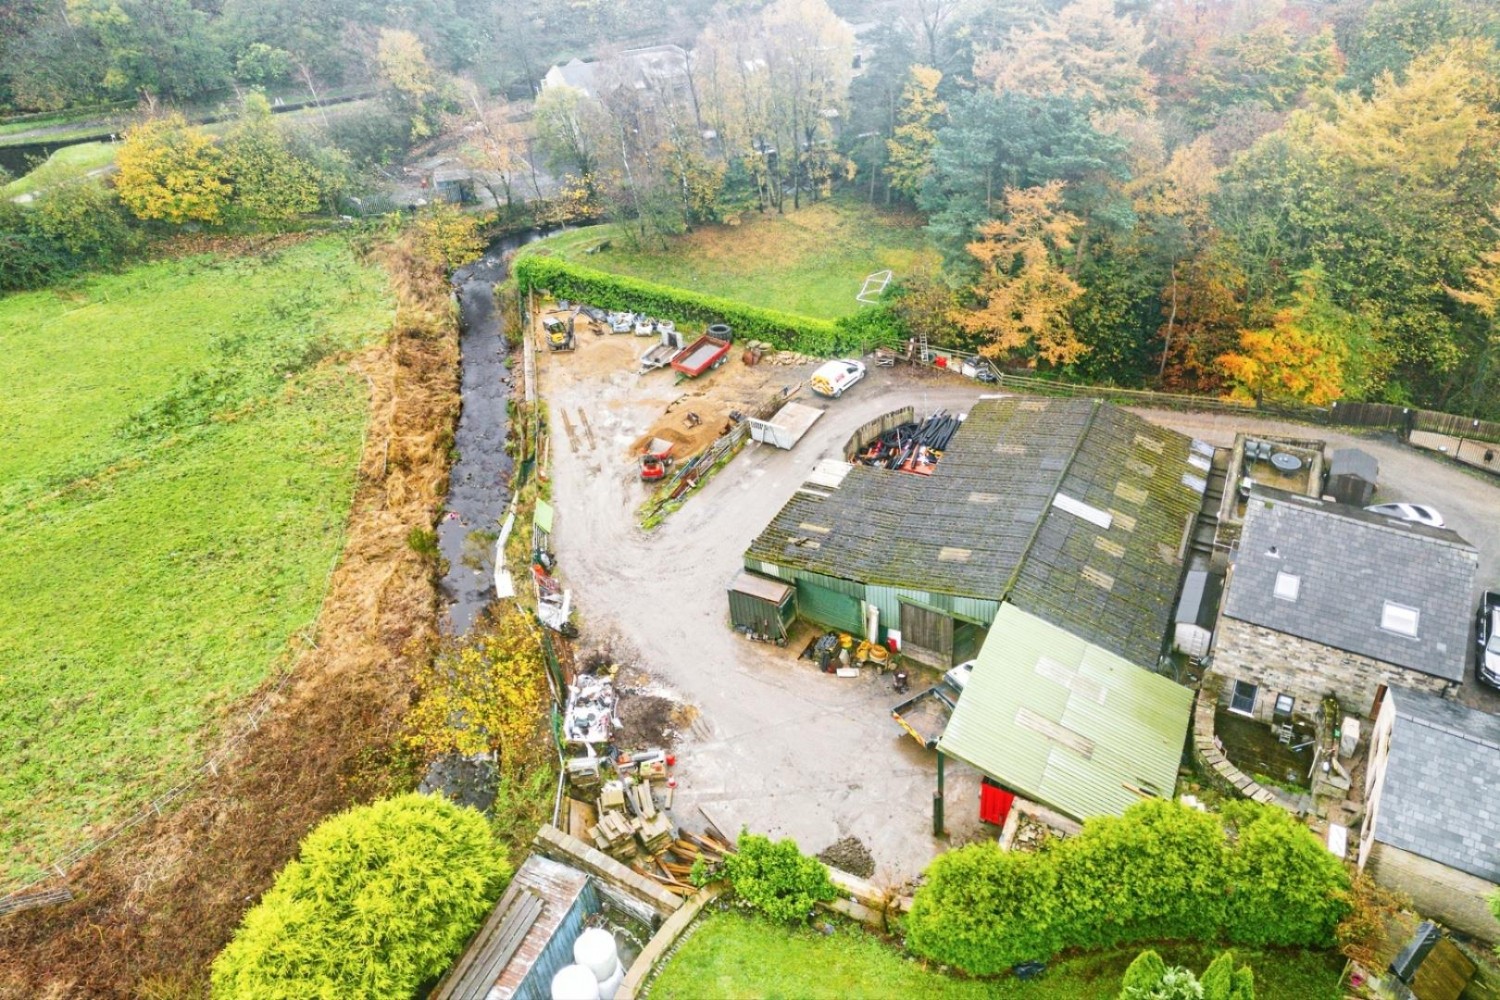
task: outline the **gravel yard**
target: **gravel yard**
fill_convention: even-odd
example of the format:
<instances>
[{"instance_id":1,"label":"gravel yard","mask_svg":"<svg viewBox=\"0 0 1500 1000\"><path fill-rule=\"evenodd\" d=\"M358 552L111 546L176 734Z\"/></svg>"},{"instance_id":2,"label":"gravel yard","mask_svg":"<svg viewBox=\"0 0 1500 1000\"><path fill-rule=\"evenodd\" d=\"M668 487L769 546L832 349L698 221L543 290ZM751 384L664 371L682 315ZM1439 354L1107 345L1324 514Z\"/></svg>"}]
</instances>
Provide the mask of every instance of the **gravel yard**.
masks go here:
<instances>
[{"instance_id":1,"label":"gravel yard","mask_svg":"<svg viewBox=\"0 0 1500 1000\"><path fill-rule=\"evenodd\" d=\"M873 855L876 882L895 884L917 875L931 858L954 843L987 835L976 819L978 776L961 768L948 769L946 842L931 835L934 753L922 749L893 722L888 711L899 699L887 678L867 670L858 679L838 679L796 658L805 638L782 649L749 641L728 628L725 591L750 543L822 458L841 458L843 443L862 422L907 404L921 414L941 409L964 411L987 387L942 373L872 367L868 378L837 401L804 394L797 399L828 411L791 452L751 444L652 533L637 528L636 509L648 494L637 477L633 450L644 437L685 422L690 411L709 424L806 377L813 366L744 366L736 349L723 369L678 385L670 372L635 375L635 357L649 346L647 339L583 332L576 353L539 357L539 375L554 429L552 457L557 554L580 611L584 645L626 645L653 679L652 693L682 702L676 810L681 818L701 807L730 836L743 826L775 836L791 836L808 852L822 851L846 837L857 838ZM1380 459L1382 497L1432 502L1481 551L1481 583L1500 583L1500 488L1389 440L1360 438L1334 430L1251 421L1237 416L1142 411L1149 419L1219 444L1230 444L1239 425L1322 438L1334 446L1356 443ZM1464 698L1500 711L1500 698L1469 688Z\"/></svg>"}]
</instances>

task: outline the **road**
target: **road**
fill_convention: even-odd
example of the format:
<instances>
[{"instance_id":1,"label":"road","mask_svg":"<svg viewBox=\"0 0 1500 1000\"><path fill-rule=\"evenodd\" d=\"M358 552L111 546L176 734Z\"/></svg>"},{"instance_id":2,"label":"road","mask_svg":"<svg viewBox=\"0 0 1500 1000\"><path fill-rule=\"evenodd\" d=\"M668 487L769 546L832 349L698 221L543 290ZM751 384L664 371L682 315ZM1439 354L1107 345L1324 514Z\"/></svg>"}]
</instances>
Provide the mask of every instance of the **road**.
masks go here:
<instances>
[{"instance_id":1,"label":"road","mask_svg":"<svg viewBox=\"0 0 1500 1000\"><path fill-rule=\"evenodd\" d=\"M882 678L841 679L818 673L792 651L752 643L728 629L725 589L740 567L743 552L821 458L841 458L844 441L864 421L909 403L922 412L966 409L985 388L950 375L878 369L838 401L815 401L827 411L792 452L753 444L650 535L635 527L634 511L646 494L634 477L628 450L681 392L663 372L639 377L622 365L587 364L570 357L543 359L542 388L554 419L553 465L557 555L581 610L585 642L630 652L666 691L701 713L680 745L678 816L700 805L731 835L741 826L794 840L813 853L844 836L858 836L876 858L876 881L895 885L917 874L933 856L959 842L983 835L975 817L978 776L951 768L947 799L949 840L935 839L930 829L935 760L892 723L887 710L898 700ZM1429 499L1481 549L1482 579L1493 580L1500 565L1500 490L1400 445L1317 430L1335 446L1357 443L1380 459L1382 480L1393 497ZM1146 412L1149 419L1220 444L1231 444L1240 417ZM560 433L559 417L589 432ZM1286 426L1285 431L1308 438L1310 428ZM800 372L783 368L775 376L790 381ZM725 377L740 367L737 361L710 379ZM585 337L578 358L596 348ZM1275 434L1279 427L1258 422L1259 430Z\"/></svg>"}]
</instances>

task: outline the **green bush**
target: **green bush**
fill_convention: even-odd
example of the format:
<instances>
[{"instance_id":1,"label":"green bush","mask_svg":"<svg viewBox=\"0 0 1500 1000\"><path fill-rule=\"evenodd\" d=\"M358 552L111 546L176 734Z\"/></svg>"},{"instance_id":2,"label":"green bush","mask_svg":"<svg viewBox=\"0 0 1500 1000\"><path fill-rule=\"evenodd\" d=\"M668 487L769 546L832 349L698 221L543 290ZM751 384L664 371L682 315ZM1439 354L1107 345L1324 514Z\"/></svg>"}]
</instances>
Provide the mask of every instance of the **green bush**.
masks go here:
<instances>
[{"instance_id":1,"label":"green bush","mask_svg":"<svg viewBox=\"0 0 1500 1000\"><path fill-rule=\"evenodd\" d=\"M993 975L1024 961L1046 959L1063 947L1056 928L1059 915L1057 869L1049 855L1003 851L993 843L972 844L939 856L926 871L927 882L916 895L906 921L909 948L916 953L979 975Z\"/></svg>"},{"instance_id":2,"label":"green bush","mask_svg":"<svg viewBox=\"0 0 1500 1000\"><path fill-rule=\"evenodd\" d=\"M1125 817L1099 817L1086 824L1082 833L1063 844L1055 856L1062 909L1068 915L1068 944L1096 950L1148 939L1212 939L1224 920L1224 856L1228 840L1217 817L1159 799L1135 805Z\"/></svg>"},{"instance_id":3,"label":"green bush","mask_svg":"<svg viewBox=\"0 0 1500 1000\"><path fill-rule=\"evenodd\" d=\"M1327 946L1348 907L1348 874L1309 831L1278 809L1247 802L1234 804L1218 817L1165 801L1153 800L1135 805L1122 816L1089 820L1081 833L1037 854L1009 854L992 845L973 845L941 856L930 866L907 919L908 944L915 953L981 975L994 974L1022 961L1046 959L1064 948L1100 949L1143 940L1219 940L1258 945Z\"/></svg>"},{"instance_id":4,"label":"green bush","mask_svg":"<svg viewBox=\"0 0 1500 1000\"><path fill-rule=\"evenodd\" d=\"M777 347L820 356L859 353L878 344L889 344L902 339L899 320L886 307L872 307L836 322L753 306L742 302L608 272L540 253L519 255L512 269L522 295L533 290L588 303L602 309L642 312L683 323L726 323L733 327L737 339L766 341Z\"/></svg>"},{"instance_id":5,"label":"green bush","mask_svg":"<svg viewBox=\"0 0 1500 1000\"><path fill-rule=\"evenodd\" d=\"M804 856L792 839L783 839L774 843L766 837L742 832L737 843L737 852L727 855L724 862L724 872L738 900L776 921L789 924L805 921L817 903L830 901L839 895L830 880L827 867L815 858Z\"/></svg>"},{"instance_id":6,"label":"green bush","mask_svg":"<svg viewBox=\"0 0 1500 1000\"><path fill-rule=\"evenodd\" d=\"M1235 970L1233 952L1227 951L1214 958L1200 978L1182 967L1168 967L1155 951L1148 950L1141 953L1125 971L1118 1000L1254 1000L1253 972L1248 966Z\"/></svg>"},{"instance_id":7,"label":"green bush","mask_svg":"<svg viewBox=\"0 0 1500 1000\"><path fill-rule=\"evenodd\" d=\"M350 810L326 820L304 839L298 858L285 866L259 904L249 911L234 937L212 967L212 996L237 1000L290 1000L312 996L408 997L444 971L492 906L511 873L481 814L438 797L411 793Z\"/></svg>"},{"instance_id":8,"label":"green bush","mask_svg":"<svg viewBox=\"0 0 1500 1000\"><path fill-rule=\"evenodd\" d=\"M1350 883L1343 865L1306 828L1281 809L1238 800L1225 806L1222 817L1230 825L1234 843L1226 868L1228 901L1224 935L1235 943L1259 946L1320 946L1331 940L1335 929L1351 908Z\"/></svg>"}]
</instances>

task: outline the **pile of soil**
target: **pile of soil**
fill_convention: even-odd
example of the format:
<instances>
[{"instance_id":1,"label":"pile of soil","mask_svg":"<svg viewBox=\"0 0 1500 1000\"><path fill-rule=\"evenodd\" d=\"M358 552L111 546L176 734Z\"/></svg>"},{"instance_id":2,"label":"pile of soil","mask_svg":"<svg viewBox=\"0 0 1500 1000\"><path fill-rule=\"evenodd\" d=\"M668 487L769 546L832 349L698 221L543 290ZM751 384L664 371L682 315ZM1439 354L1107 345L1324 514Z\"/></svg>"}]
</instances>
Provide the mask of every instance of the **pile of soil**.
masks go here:
<instances>
[{"instance_id":1,"label":"pile of soil","mask_svg":"<svg viewBox=\"0 0 1500 1000\"><path fill-rule=\"evenodd\" d=\"M655 748L670 748L676 744L677 734L673 721L677 706L675 702L661 695L634 693L624 693L615 711L623 726L614 737L617 745L634 749Z\"/></svg>"},{"instance_id":2,"label":"pile of soil","mask_svg":"<svg viewBox=\"0 0 1500 1000\"><path fill-rule=\"evenodd\" d=\"M828 866L861 878L869 878L875 873L875 861L868 848L856 837L846 836L819 853L816 857Z\"/></svg>"}]
</instances>

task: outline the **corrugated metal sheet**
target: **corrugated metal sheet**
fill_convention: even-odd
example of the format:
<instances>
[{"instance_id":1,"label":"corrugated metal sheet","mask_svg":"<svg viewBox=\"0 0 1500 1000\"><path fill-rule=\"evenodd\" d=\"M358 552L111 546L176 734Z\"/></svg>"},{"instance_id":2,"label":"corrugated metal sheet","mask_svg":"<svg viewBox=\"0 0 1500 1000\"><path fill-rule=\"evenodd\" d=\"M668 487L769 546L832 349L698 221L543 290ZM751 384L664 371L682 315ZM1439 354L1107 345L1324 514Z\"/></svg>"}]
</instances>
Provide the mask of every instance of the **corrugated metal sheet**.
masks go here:
<instances>
[{"instance_id":1,"label":"corrugated metal sheet","mask_svg":"<svg viewBox=\"0 0 1500 1000\"><path fill-rule=\"evenodd\" d=\"M598 892L590 879L585 883L579 894L557 922L554 931L537 954L512 992L507 992L505 988L511 969L501 980L492 995L497 1000L510 997L514 1000L551 1000L551 979L565 966L573 964L573 946L584 929L584 920L601 909Z\"/></svg>"},{"instance_id":2,"label":"corrugated metal sheet","mask_svg":"<svg viewBox=\"0 0 1500 1000\"><path fill-rule=\"evenodd\" d=\"M510 998L546 953L550 941L566 936L568 952L581 929L582 915L575 918L580 927L569 936L558 931L573 919L570 915L592 889L586 874L574 868L533 854L522 864L489 917L432 996L436 1000L472 1000L492 994L498 998ZM507 931L512 913L535 902L540 900L541 914L515 927L525 932L518 945ZM544 992L536 995L545 997L550 991L551 972L547 974ZM596 893L593 898L593 911L599 909Z\"/></svg>"},{"instance_id":3,"label":"corrugated metal sheet","mask_svg":"<svg viewBox=\"0 0 1500 1000\"><path fill-rule=\"evenodd\" d=\"M1172 795L1188 729L1192 697L1191 691L1008 604L1001 607L938 749L974 766L1007 787L1080 820L1097 815L1118 814L1149 791L1164 797Z\"/></svg>"},{"instance_id":4,"label":"corrugated metal sheet","mask_svg":"<svg viewBox=\"0 0 1500 1000\"><path fill-rule=\"evenodd\" d=\"M799 615L805 619L832 628L858 635L863 635L863 619L861 603L857 598L831 590L806 580L797 584L797 600Z\"/></svg>"},{"instance_id":5,"label":"corrugated metal sheet","mask_svg":"<svg viewBox=\"0 0 1500 1000\"><path fill-rule=\"evenodd\" d=\"M914 589L870 585L865 588L864 600L880 609L882 624L892 625L900 619L900 602L904 599L921 605L950 613L959 619L987 624L992 621L1000 606L998 601L932 593Z\"/></svg>"},{"instance_id":6,"label":"corrugated metal sheet","mask_svg":"<svg viewBox=\"0 0 1500 1000\"><path fill-rule=\"evenodd\" d=\"M787 583L740 573L728 590L728 601L732 625L736 627L749 627L760 633L784 636L796 615L795 587Z\"/></svg>"}]
</instances>

